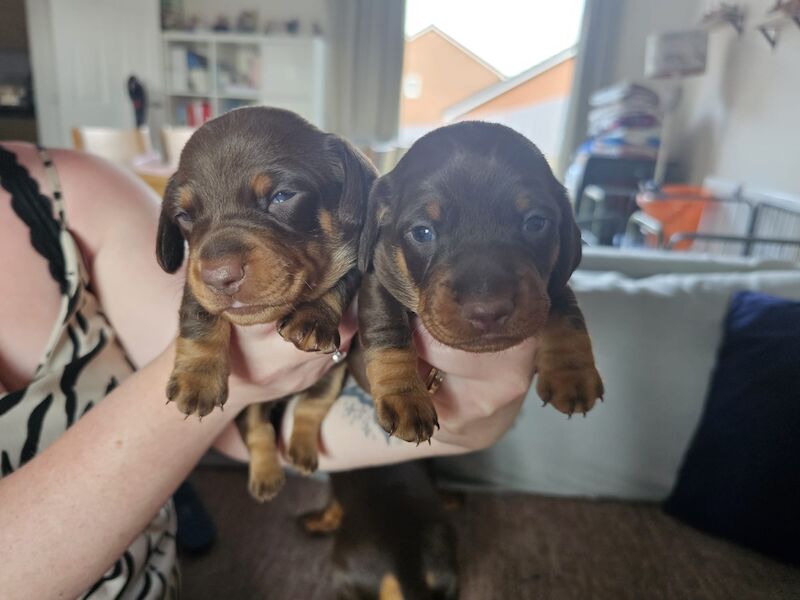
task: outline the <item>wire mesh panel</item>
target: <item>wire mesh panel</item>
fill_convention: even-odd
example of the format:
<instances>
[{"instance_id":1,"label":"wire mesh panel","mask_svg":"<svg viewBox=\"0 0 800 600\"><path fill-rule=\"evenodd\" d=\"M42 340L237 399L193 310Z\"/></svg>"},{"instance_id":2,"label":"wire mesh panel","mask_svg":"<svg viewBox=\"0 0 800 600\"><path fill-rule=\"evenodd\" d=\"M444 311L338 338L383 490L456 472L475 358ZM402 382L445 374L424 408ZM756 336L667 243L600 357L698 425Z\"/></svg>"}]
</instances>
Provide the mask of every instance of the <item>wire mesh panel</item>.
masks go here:
<instances>
[{"instance_id":1,"label":"wire mesh panel","mask_svg":"<svg viewBox=\"0 0 800 600\"><path fill-rule=\"evenodd\" d=\"M797 240L797 244L778 244L766 242L753 242L746 248L752 256L796 262L800 262L800 203L795 207L788 204L775 204L767 202L762 202L756 205L756 212L751 233L752 238L774 238L786 240Z\"/></svg>"}]
</instances>

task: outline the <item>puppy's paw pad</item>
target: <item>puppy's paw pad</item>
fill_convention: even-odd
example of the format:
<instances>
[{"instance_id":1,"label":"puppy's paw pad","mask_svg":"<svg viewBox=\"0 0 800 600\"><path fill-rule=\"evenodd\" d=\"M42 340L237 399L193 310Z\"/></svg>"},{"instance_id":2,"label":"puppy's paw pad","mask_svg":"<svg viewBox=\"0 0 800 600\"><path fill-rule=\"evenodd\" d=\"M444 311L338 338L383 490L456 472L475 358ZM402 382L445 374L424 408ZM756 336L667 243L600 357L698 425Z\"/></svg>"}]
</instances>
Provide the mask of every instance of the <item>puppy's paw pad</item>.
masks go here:
<instances>
[{"instance_id":1,"label":"puppy's paw pad","mask_svg":"<svg viewBox=\"0 0 800 600\"><path fill-rule=\"evenodd\" d=\"M187 416L195 414L202 417L211 413L216 406L222 407L226 401L228 392L227 383L227 376L211 372L206 373L175 370L172 374L168 383L166 393L169 401L174 401L178 409Z\"/></svg>"},{"instance_id":2,"label":"puppy's paw pad","mask_svg":"<svg viewBox=\"0 0 800 600\"><path fill-rule=\"evenodd\" d=\"M287 453L290 462L294 468L303 474L308 475L316 471L318 467L318 453L315 439L313 444L310 440L298 440L293 437L290 441Z\"/></svg>"},{"instance_id":3,"label":"puppy's paw pad","mask_svg":"<svg viewBox=\"0 0 800 600\"><path fill-rule=\"evenodd\" d=\"M561 412L570 416L576 412L585 414L592 409L598 398L602 398L604 391L602 380L595 367L591 365L580 369L568 369L539 372L537 384L537 392L543 401L552 405Z\"/></svg>"},{"instance_id":4,"label":"puppy's paw pad","mask_svg":"<svg viewBox=\"0 0 800 600\"><path fill-rule=\"evenodd\" d=\"M251 469L248 485L249 491L252 497L259 502L265 502L274 498L284 485L285 479L283 471L279 467L262 471Z\"/></svg>"},{"instance_id":5,"label":"puppy's paw pad","mask_svg":"<svg viewBox=\"0 0 800 600\"><path fill-rule=\"evenodd\" d=\"M330 314L314 305L303 305L283 320L278 327L279 334L285 339L293 343L298 349L309 352L316 351L327 353L334 353L340 346L340 337L338 329L338 324Z\"/></svg>"},{"instance_id":6,"label":"puppy's paw pad","mask_svg":"<svg viewBox=\"0 0 800 600\"><path fill-rule=\"evenodd\" d=\"M376 417L381 427L390 434L408 442L420 443L429 440L438 424L437 414L429 394L420 385L420 389L412 389L385 394L376 399Z\"/></svg>"}]
</instances>

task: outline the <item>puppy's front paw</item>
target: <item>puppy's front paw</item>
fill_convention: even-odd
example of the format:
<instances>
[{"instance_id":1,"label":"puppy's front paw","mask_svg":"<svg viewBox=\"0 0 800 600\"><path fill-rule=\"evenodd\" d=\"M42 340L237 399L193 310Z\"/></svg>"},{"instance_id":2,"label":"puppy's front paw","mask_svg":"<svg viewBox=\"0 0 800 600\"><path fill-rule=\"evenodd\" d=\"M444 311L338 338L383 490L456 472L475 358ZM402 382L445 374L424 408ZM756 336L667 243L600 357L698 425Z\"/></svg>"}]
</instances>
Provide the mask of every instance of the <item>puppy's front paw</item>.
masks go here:
<instances>
[{"instance_id":1,"label":"puppy's front paw","mask_svg":"<svg viewBox=\"0 0 800 600\"><path fill-rule=\"evenodd\" d=\"M570 368L546 370L538 372L537 391L541 399L546 403L552 404L559 411L570 416L576 412L586 414L595 405L597 398L602 398L604 391L602 380L594 365L592 364L578 369Z\"/></svg>"},{"instance_id":2,"label":"puppy's front paw","mask_svg":"<svg viewBox=\"0 0 800 600\"><path fill-rule=\"evenodd\" d=\"M302 473L308 475L316 471L318 467L318 461L317 438L304 435L298 435L293 431L287 452L289 460L293 467Z\"/></svg>"},{"instance_id":3,"label":"puppy's front paw","mask_svg":"<svg viewBox=\"0 0 800 600\"><path fill-rule=\"evenodd\" d=\"M276 461L260 460L251 456L248 486L251 495L257 502L265 502L274 498L284 485L285 477L283 470Z\"/></svg>"},{"instance_id":4,"label":"puppy's front paw","mask_svg":"<svg viewBox=\"0 0 800 600\"><path fill-rule=\"evenodd\" d=\"M174 401L179 410L186 415L196 414L200 417L208 415L217 406L222 407L227 399L228 389L226 373L217 372L212 370L208 372L194 371L174 370L167 385L167 397L169 401Z\"/></svg>"},{"instance_id":5,"label":"puppy's front paw","mask_svg":"<svg viewBox=\"0 0 800 600\"><path fill-rule=\"evenodd\" d=\"M327 353L334 353L340 346L340 337L338 329L339 322L327 307L309 303L300 306L292 313L280 322L278 329L279 334L285 339L293 343L298 349L309 352L316 351Z\"/></svg>"},{"instance_id":6,"label":"puppy's front paw","mask_svg":"<svg viewBox=\"0 0 800 600\"><path fill-rule=\"evenodd\" d=\"M418 386L382 393L375 400L377 421L385 431L405 441L420 443L428 440L432 437L435 427L439 427L436 411L430 396L420 381Z\"/></svg>"}]
</instances>

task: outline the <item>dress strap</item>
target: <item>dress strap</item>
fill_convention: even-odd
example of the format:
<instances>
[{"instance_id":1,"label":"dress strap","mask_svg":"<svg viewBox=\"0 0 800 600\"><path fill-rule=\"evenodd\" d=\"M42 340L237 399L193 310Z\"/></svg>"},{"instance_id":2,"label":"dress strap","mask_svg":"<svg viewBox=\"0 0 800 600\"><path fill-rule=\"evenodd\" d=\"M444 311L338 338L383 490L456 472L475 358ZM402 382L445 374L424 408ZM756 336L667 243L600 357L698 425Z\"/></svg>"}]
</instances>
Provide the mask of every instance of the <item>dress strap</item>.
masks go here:
<instances>
[{"instance_id":1,"label":"dress strap","mask_svg":"<svg viewBox=\"0 0 800 600\"><path fill-rule=\"evenodd\" d=\"M41 192L38 184L25 167L18 162L16 155L0 145L0 185L10 194L12 211L29 227L31 242L35 250L47 260L50 273L61 289L62 293L68 293L69 287L65 258L62 246L62 235L65 229L64 221L54 213L54 205L52 200Z\"/></svg>"},{"instance_id":2,"label":"dress strap","mask_svg":"<svg viewBox=\"0 0 800 600\"><path fill-rule=\"evenodd\" d=\"M56 168L50 155L47 149L41 146L37 146L38 152L43 164L52 193L53 208L61 223L61 229L66 228L66 214L64 208L63 196L60 182Z\"/></svg>"}]
</instances>

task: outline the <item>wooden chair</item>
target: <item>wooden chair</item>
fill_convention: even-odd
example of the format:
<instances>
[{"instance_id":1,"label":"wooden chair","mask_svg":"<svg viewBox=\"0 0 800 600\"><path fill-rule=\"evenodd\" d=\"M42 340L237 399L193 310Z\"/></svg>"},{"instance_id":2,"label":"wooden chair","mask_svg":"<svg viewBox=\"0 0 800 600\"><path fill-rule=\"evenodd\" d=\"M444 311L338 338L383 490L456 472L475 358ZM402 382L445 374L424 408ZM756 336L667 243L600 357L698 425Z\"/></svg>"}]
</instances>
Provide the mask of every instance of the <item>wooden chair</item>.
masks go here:
<instances>
[{"instance_id":1,"label":"wooden chair","mask_svg":"<svg viewBox=\"0 0 800 600\"><path fill-rule=\"evenodd\" d=\"M171 126L161 128L161 139L164 158L167 164L177 167L182 149L196 129L191 127Z\"/></svg>"},{"instance_id":2,"label":"wooden chair","mask_svg":"<svg viewBox=\"0 0 800 600\"><path fill-rule=\"evenodd\" d=\"M151 151L151 146L149 140L149 132L147 128L135 129L119 129L99 127L77 127L72 129L73 144L75 148L104 158L116 163L128 166L137 158Z\"/></svg>"}]
</instances>

